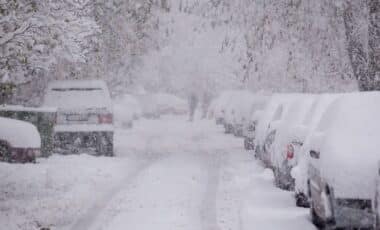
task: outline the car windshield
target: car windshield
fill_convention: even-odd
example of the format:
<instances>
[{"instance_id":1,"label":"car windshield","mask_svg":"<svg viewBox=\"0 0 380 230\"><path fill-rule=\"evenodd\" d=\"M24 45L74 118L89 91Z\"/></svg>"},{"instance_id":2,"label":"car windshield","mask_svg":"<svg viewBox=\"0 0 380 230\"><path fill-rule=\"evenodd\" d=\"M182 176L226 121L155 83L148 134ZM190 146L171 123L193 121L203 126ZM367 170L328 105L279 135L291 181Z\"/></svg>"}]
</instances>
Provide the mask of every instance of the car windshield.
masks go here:
<instances>
[{"instance_id":1,"label":"car windshield","mask_svg":"<svg viewBox=\"0 0 380 230\"><path fill-rule=\"evenodd\" d=\"M52 88L52 91L64 92L71 91L100 91L103 89L99 88Z\"/></svg>"}]
</instances>

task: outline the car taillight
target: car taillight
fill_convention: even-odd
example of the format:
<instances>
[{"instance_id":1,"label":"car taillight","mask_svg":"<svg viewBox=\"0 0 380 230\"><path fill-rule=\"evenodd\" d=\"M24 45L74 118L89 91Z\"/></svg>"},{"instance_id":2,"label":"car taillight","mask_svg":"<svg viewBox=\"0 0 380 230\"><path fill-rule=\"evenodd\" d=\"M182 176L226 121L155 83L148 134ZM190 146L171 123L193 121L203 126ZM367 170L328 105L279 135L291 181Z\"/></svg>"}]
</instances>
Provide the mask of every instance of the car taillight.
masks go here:
<instances>
[{"instance_id":1,"label":"car taillight","mask_svg":"<svg viewBox=\"0 0 380 230\"><path fill-rule=\"evenodd\" d=\"M38 157L42 154L41 153L40 149L28 149L27 151L27 155L30 157Z\"/></svg>"},{"instance_id":2,"label":"car taillight","mask_svg":"<svg viewBox=\"0 0 380 230\"><path fill-rule=\"evenodd\" d=\"M113 122L113 115L111 114L103 114L99 115L99 123L102 124L112 124Z\"/></svg>"},{"instance_id":3,"label":"car taillight","mask_svg":"<svg viewBox=\"0 0 380 230\"><path fill-rule=\"evenodd\" d=\"M294 146L292 144L288 144L290 145L287 145L287 151L286 156L288 160L293 159L294 155Z\"/></svg>"}]
</instances>

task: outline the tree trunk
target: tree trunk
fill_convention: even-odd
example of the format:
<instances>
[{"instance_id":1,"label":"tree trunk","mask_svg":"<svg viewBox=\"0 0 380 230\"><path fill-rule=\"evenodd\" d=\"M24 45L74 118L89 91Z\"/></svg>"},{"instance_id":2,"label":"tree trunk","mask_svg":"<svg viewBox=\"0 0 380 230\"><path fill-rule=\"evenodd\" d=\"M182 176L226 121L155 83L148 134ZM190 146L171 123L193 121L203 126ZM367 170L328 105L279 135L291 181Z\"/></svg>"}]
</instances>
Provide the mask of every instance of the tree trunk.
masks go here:
<instances>
[{"instance_id":1,"label":"tree trunk","mask_svg":"<svg viewBox=\"0 0 380 230\"><path fill-rule=\"evenodd\" d=\"M360 40L360 36L364 36L361 34L357 34L356 31L358 25L355 23L355 19L353 15L354 10L349 0L347 3L347 7L344 12L343 17L344 21L345 31L347 42L347 49L350 61L354 76L358 80L359 89L362 91L367 91L372 89L372 84L368 76L367 54L364 48L364 44Z\"/></svg>"},{"instance_id":2,"label":"tree trunk","mask_svg":"<svg viewBox=\"0 0 380 230\"><path fill-rule=\"evenodd\" d=\"M368 0L369 18L369 29L368 34L369 32L368 41L368 77L372 84L372 90L380 90L380 0Z\"/></svg>"}]
</instances>

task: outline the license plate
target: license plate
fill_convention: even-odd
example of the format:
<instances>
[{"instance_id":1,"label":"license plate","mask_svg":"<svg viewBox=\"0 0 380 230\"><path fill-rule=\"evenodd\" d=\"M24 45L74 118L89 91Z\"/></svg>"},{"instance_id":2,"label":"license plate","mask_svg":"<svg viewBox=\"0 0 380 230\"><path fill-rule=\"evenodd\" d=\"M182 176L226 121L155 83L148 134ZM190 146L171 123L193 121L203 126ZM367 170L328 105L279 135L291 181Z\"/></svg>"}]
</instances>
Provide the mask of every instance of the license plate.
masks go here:
<instances>
[{"instance_id":1,"label":"license plate","mask_svg":"<svg viewBox=\"0 0 380 230\"><path fill-rule=\"evenodd\" d=\"M75 114L71 114L73 115L68 115L67 118L68 121L86 121L88 120L88 116L87 115Z\"/></svg>"}]
</instances>

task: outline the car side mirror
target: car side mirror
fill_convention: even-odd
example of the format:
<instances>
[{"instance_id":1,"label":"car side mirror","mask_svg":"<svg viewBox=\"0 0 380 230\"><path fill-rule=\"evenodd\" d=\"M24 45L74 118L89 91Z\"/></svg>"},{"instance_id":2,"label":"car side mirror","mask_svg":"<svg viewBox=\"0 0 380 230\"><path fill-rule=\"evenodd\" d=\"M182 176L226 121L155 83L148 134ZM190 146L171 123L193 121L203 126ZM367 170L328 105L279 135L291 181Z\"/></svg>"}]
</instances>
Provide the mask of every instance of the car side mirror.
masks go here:
<instances>
[{"instance_id":1,"label":"car side mirror","mask_svg":"<svg viewBox=\"0 0 380 230\"><path fill-rule=\"evenodd\" d=\"M320 157L320 152L319 152L312 150L310 152L310 157L315 159L319 159Z\"/></svg>"}]
</instances>

